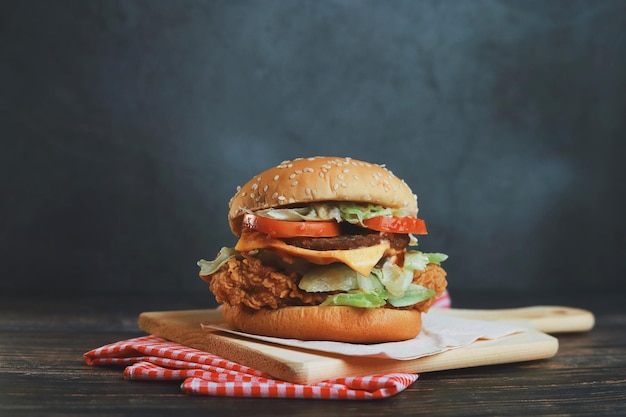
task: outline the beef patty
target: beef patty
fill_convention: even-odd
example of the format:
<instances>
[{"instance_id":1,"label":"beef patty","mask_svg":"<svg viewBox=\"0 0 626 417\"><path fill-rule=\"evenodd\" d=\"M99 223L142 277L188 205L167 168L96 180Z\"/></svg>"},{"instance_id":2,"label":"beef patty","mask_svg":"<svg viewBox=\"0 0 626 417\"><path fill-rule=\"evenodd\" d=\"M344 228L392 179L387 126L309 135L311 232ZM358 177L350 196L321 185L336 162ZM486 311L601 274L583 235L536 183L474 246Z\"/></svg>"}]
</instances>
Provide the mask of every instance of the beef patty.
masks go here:
<instances>
[{"instance_id":1,"label":"beef patty","mask_svg":"<svg viewBox=\"0 0 626 417\"><path fill-rule=\"evenodd\" d=\"M339 236L331 237L305 237L282 239L288 244L306 249L323 251L326 250L346 250L377 245L382 241L390 241L390 249L401 250L407 247L410 239L408 234L396 234L377 232L367 232L358 234L343 234Z\"/></svg>"}]
</instances>

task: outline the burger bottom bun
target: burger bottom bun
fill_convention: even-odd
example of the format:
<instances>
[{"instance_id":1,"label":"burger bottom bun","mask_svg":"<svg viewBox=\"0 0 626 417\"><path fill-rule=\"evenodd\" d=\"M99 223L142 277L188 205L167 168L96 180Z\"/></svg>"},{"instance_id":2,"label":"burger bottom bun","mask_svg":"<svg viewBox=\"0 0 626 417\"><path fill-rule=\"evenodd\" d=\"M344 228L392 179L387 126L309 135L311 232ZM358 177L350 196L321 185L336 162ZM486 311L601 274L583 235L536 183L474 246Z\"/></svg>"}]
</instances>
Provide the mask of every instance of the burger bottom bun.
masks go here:
<instances>
[{"instance_id":1,"label":"burger bottom bun","mask_svg":"<svg viewBox=\"0 0 626 417\"><path fill-rule=\"evenodd\" d=\"M406 310L387 308L377 308L371 309L341 306L302 306L286 307L273 310L264 309L254 310L244 306L224 304L222 311L224 319L228 324L242 331L253 334L275 337L304 340L323 340L356 343L377 343L407 340L416 337L422 329L422 323L421 312L414 309Z\"/></svg>"}]
</instances>

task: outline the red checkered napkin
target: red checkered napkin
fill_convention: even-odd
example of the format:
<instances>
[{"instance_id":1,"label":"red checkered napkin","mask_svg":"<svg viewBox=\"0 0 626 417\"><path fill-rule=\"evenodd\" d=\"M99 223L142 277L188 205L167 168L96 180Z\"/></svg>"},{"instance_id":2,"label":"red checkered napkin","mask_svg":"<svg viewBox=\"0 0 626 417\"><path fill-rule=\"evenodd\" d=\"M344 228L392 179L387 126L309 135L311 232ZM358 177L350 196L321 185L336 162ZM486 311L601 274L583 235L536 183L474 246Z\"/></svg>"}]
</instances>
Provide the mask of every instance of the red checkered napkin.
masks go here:
<instances>
[{"instance_id":1,"label":"red checkered napkin","mask_svg":"<svg viewBox=\"0 0 626 417\"><path fill-rule=\"evenodd\" d=\"M180 345L155 336L146 336L131 339L103 346L85 353L84 357L88 365L127 365L124 371L124 377L128 380L182 380L181 389L187 394L236 397L301 398L324 399L379 399L392 396L402 391L417 380L418 374L398 373L360 377L347 377L331 379L308 385L296 384L273 379L268 375L255 369L232 362L215 355Z\"/></svg>"},{"instance_id":2,"label":"red checkered napkin","mask_svg":"<svg viewBox=\"0 0 626 417\"><path fill-rule=\"evenodd\" d=\"M109 344L85 353L84 357L88 365L125 365L124 376L126 380L182 380L181 389L186 394L237 397L291 398L312 399L346 399L361 400L386 398L401 392L417 380L418 375L411 373L397 373L356 377L346 377L330 379L313 384L303 385L277 380L262 372L225 359L215 355L175 343L156 336L149 335ZM450 299L447 292L437 299L434 308L450 308Z\"/></svg>"}]
</instances>

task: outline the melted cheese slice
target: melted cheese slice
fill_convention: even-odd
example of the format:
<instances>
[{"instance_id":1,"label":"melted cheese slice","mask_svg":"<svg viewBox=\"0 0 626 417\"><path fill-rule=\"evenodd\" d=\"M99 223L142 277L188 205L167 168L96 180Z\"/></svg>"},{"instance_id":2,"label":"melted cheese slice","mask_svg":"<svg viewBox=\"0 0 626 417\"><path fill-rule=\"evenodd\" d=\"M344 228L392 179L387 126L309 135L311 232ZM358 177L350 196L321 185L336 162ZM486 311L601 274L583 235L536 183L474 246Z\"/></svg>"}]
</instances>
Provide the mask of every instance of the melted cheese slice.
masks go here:
<instances>
[{"instance_id":1,"label":"melted cheese slice","mask_svg":"<svg viewBox=\"0 0 626 417\"><path fill-rule=\"evenodd\" d=\"M377 245L366 247L347 250L334 250L320 251L307 249L289 245L282 241L257 232L244 229L240 238L235 247L236 250L244 252L259 249L265 249L269 248L285 254L304 259L312 263L323 265L335 262L340 262L345 264L355 271L364 276L368 276L373 268L383 256L390 246L389 241L383 241Z\"/></svg>"}]
</instances>

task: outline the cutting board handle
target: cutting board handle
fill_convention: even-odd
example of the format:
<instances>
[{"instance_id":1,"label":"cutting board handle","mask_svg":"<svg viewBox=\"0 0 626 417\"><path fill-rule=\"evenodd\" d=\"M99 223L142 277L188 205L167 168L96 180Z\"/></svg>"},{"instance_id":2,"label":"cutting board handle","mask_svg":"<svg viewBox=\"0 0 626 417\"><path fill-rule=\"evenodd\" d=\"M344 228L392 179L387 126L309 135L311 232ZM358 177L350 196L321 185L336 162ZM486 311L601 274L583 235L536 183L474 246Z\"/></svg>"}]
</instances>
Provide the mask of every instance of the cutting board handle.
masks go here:
<instances>
[{"instance_id":1,"label":"cutting board handle","mask_svg":"<svg viewBox=\"0 0 626 417\"><path fill-rule=\"evenodd\" d=\"M531 306L527 307L504 309L488 309L484 310L468 309L456 309L456 308L432 310L436 312L458 317L481 320L505 322L511 324L535 329L547 333L582 332L591 330L595 323L595 317L591 312L583 309L563 306Z\"/></svg>"}]
</instances>

